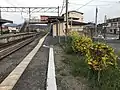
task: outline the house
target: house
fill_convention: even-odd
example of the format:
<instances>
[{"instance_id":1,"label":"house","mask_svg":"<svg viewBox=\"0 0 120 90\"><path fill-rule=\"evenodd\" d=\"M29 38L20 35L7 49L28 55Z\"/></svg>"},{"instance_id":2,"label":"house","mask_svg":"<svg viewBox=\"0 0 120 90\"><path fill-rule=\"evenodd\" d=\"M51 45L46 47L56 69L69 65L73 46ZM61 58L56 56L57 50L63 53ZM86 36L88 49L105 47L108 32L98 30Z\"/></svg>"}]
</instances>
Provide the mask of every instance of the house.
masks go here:
<instances>
[{"instance_id":1,"label":"house","mask_svg":"<svg viewBox=\"0 0 120 90\"><path fill-rule=\"evenodd\" d=\"M115 18L109 19L106 21L108 25L107 25L106 29L107 33L114 34L118 34L120 30L120 17Z\"/></svg>"},{"instance_id":2,"label":"house","mask_svg":"<svg viewBox=\"0 0 120 90\"><path fill-rule=\"evenodd\" d=\"M8 27L9 32L12 33L18 33L19 31L20 30L15 27Z\"/></svg>"},{"instance_id":3,"label":"house","mask_svg":"<svg viewBox=\"0 0 120 90\"><path fill-rule=\"evenodd\" d=\"M9 20L3 19L2 20L0 16L0 34L2 34L7 31L8 31L8 28L4 26L5 27L1 26L6 23L12 23L14 22Z\"/></svg>"},{"instance_id":4,"label":"house","mask_svg":"<svg viewBox=\"0 0 120 90\"><path fill-rule=\"evenodd\" d=\"M71 20L74 21L79 22L83 22L83 13L82 12L74 11L69 11L68 14L68 18L70 22ZM64 17L64 21L66 21L66 13L62 15Z\"/></svg>"},{"instance_id":5,"label":"house","mask_svg":"<svg viewBox=\"0 0 120 90\"><path fill-rule=\"evenodd\" d=\"M65 23L66 19L66 13L61 16L54 16L48 17L48 22L51 22L52 23L51 27L51 31L53 36L65 36L66 34L65 35L66 29L66 21ZM76 11L69 11L68 14L68 31L75 31L82 32L84 27L84 25L88 24L86 23L84 23L83 20L83 13Z\"/></svg>"},{"instance_id":6,"label":"house","mask_svg":"<svg viewBox=\"0 0 120 90\"><path fill-rule=\"evenodd\" d=\"M89 22L88 21L87 25L84 26L84 31L83 29L84 34L92 38L95 34L95 23Z\"/></svg>"},{"instance_id":7,"label":"house","mask_svg":"<svg viewBox=\"0 0 120 90\"><path fill-rule=\"evenodd\" d=\"M9 32L8 27L3 25L1 26L3 27L0 27L1 28L3 33L5 32Z\"/></svg>"},{"instance_id":8,"label":"house","mask_svg":"<svg viewBox=\"0 0 120 90\"><path fill-rule=\"evenodd\" d=\"M4 26L7 26L10 33L15 33L19 32L19 27L21 27L16 24L7 24Z\"/></svg>"}]
</instances>

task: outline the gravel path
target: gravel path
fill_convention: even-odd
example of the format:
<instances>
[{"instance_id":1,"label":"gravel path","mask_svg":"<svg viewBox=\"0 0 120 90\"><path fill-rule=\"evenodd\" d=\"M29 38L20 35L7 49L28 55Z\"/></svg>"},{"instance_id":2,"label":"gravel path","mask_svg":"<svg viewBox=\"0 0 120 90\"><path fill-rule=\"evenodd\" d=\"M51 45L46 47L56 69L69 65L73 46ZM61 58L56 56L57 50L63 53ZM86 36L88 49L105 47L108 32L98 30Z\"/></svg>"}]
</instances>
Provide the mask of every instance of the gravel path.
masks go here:
<instances>
[{"instance_id":1,"label":"gravel path","mask_svg":"<svg viewBox=\"0 0 120 90\"><path fill-rule=\"evenodd\" d=\"M36 46L38 42L41 37L40 35L40 37L36 39L31 43L17 51L8 56L0 61L0 83L4 80L13 69L20 63L31 50Z\"/></svg>"},{"instance_id":2,"label":"gravel path","mask_svg":"<svg viewBox=\"0 0 120 90\"><path fill-rule=\"evenodd\" d=\"M89 90L89 88L88 87L85 79L80 77L75 77L70 73L71 71L70 66L67 64L63 63L64 58L65 60L66 55L62 48L56 45L54 47L55 59L56 73L57 88L57 90Z\"/></svg>"},{"instance_id":3,"label":"gravel path","mask_svg":"<svg viewBox=\"0 0 120 90\"><path fill-rule=\"evenodd\" d=\"M41 47L37 53L34 57L32 61L30 63L21 77L13 89L14 90L45 90L46 88L45 89L46 85L46 79L47 71L48 61L49 49L44 47ZM46 45L50 45L51 39L50 35L49 37L48 35L47 38L45 40L44 44Z\"/></svg>"}]
</instances>

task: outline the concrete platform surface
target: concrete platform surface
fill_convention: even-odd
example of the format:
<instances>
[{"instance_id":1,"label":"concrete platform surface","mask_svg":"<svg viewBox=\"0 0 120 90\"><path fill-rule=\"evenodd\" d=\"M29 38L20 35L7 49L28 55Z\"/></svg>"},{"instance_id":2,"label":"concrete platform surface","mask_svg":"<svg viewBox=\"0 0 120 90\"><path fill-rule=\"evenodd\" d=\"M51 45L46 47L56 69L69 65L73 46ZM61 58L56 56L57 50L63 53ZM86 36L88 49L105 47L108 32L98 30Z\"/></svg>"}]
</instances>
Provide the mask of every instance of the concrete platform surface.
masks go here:
<instances>
[{"instance_id":1,"label":"concrete platform surface","mask_svg":"<svg viewBox=\"0 0 120 90\"><path fill-rule=\"evenodd\" d=\"M26 68L34 56L37 52L41 46L47 35L46 35L41 39L40 39L39 43L37 45L24 59L10 74L8 76L0 85L0 90L12 90L12 89L19 79L20 77L23 73Z\"/></svg>"}]
</instances>

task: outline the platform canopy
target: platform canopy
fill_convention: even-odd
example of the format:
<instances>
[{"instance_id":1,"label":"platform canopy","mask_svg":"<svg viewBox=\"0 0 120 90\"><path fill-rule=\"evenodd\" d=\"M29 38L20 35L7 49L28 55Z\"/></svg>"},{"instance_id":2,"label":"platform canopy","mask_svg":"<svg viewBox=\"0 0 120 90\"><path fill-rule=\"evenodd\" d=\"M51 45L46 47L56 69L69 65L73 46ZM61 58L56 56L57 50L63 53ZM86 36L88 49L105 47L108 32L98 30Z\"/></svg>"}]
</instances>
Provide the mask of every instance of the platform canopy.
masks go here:
<instances>
[{"instance_id":1,"label":"platform canopy","mask_svg":"<svg viewBox=\"0 0 120 90\"><path fill-rule=\"evenodd\" d=\"M8 20L4 19L0 19L0 25L4 24L5 23L13 23L13 21Z\"/></svg>"}]
</instances>

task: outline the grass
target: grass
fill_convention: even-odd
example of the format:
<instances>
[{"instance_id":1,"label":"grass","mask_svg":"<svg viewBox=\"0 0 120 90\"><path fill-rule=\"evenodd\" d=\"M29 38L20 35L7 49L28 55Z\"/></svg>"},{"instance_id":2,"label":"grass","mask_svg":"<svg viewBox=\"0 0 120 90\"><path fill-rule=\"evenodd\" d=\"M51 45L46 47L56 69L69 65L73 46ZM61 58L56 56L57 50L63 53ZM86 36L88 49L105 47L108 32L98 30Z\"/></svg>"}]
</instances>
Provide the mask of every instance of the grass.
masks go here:
<instances>
[{"instance_id":1,"label":"grass","mask_svg":"<svg viewBox=\"0 0 120 90\"><path fill-rule=\"evenodd\" d=\"M93 70L90 70L86 62L85 61L85 56L82 56L78 55L71 50L71 46L69 44L71 43L67 42L67 44L62 43L60 46L62 46L62 47L65 52L65 56L63 61L64 63L69 65L70 67L70 73L75 77L79 77L85 79L89 87L89 90L120 90L120 62L118 62L118 66L119 67L115 68L112 67L108 69L101 72L100 81L98 82L96 75L98 73L91 71ZM65 47L66 45L67 47L67 48ZM120 54L117 55L120 56Z\"/></svg>"},{"instance_id":2,"label":"grass","mask_svg":"<svg viewBox=\"0 0 120 90\"><path fill-rule=\"evenodd\" d=\"M62 61L66 64L69 64L70 68L71 67L70 71L71 69L71 73L74 77L78 77L85 78L87 80L89 87L90 90L120 90L120 62L118 62L119 66L118 64L118 68L116 68L116 69L112 67L109 69L105 71L103 71L102 70L101 75L99 83L97 80L96 73L89 69L88 65L85 62L85 57L83 56L78 55L74 53L70 54L71 53L67 54L66 52L66 56L64 60Z\"/></svg>"},{"instance_id":3,"label":"grass","mask_svg":"<svg viewBox=\"0 0 120 90\"><path fill-rule=\"evenodd\" d=\"M119 58L120 56L120 52L119 50L117 54L118 56Z\"/></svg>"}]
</instances>

